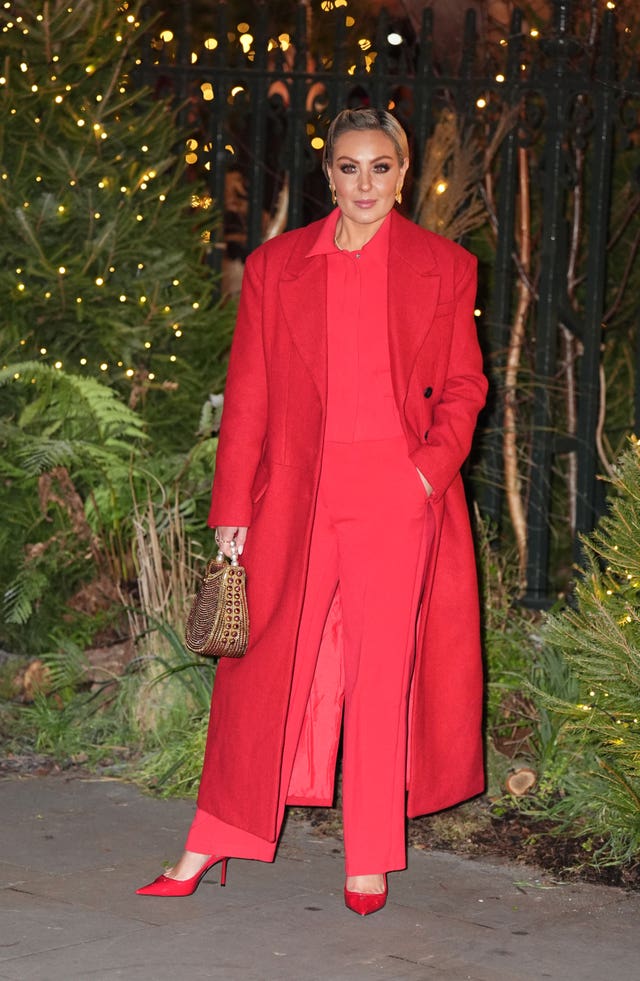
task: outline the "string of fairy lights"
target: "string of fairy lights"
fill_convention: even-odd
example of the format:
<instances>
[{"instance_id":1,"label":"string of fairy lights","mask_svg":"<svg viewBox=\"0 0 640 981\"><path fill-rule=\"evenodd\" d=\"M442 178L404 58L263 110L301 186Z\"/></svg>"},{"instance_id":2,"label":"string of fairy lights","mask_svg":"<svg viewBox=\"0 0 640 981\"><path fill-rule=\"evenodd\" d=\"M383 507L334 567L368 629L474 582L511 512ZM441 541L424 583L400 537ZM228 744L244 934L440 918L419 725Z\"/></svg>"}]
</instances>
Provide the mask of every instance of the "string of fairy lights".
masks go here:
<instances>
[{"instance_id":1,"label":"string of fairy lights","mask_svg":"<svg viewBox=\"0 0 640 981\"><path fill-rule=\"evenodd\" d=\"M0 78L0 92L34 95L37 115L32 118L36 127L42 123L42 98L51 99L51 109L63 111L72 117L79 130L87 132L87 137L97 143L109 140L111 131L101 114L106 94L100 91L89 96L82 91L82 81L64 82L65 66L60 54L54 52L47 61L39 44L33 57L36 68L31 65L23 52L21 60L6 58ZM146 262L136 261L134 270L126 271L109 260L100 273L82 285L82 291L70 299L78 308L110 290L110 297L122 304L134 304L143 315L142 325L158 319L171 328L172 338L179 340L184 334L183 317L175 317L173 301L162 298L159 293L181 288L179 275L164 284L149 282L136 289L145 274ZM133 208L136 223L143 223L147 217L149 204L153 202L159 209L167 201L168 189L153 190L159 174L153 166L144 166L144 154L154 155L150 146L143 142L139 148L140 173L131 177L131 167L121 168L128 178L125 182L112 174L87 183L71 173L66 190L56 187L56 196L62 199L55 205L56 218L62 222L72 217L75 202L67 196L82 189L91 200L97 191L111 197L115 194ZM51 267L51 278L57 278L40 296L53 302L68 289L67 284L73 281L73 270L67 261ZM113 14L119 17L113 38L118 45L131 39L140 28L140 23L124 3ZM30 283L28 270L21 264L16 266L13 294L16 303L29 298L30 290L41 289L42 271ZM3 22L2 33L19 32L26 41L23 51L33 44L33 36L22 13ZM116 370L125 378L132 379L139 372L121 358L111 362L101 359L92 366L103 374ZM44 362L57 369L65 367L64 360L35 340L35 349ZM89 214L90 232L105 218L113 217L104 203L104 209L98 204ZM42 206L40 199L30 201L26 196L20 207L25 217ZM178 298L178 312L185 313L187 307L194 311L200 309L200 302ZM191 205L201 210L212 207L212 200L193 195ZM47 180L42 173L35 173L35 185L45 192ZM10 192L11 176L7 169L1 169L0 179ZM127 94L126 77L119 79L116 88L119 95ZM84 369L91 368L88 357L82 355L74 362ZM84 76L91 77L97 71L96 65L90 62L84 68ZM33 338L22 337L18 343L22 349L34 343ZM144 379L154 382L155 372L144 369ZM154 345L150 337L141 344L147 353ZM9 116L17 116L18 108L13 104L8 111ZM43 25L44 14L36 13L34 20ZM74 5L68 5L66 15L74 15ZM175 363L178 355L170 353L167 360ZM11 11L12 3L5 2L2 9ZM139 155L137 150L132 152L133 160ZM89 285L95 291L88 295Z\"/></svg>"},{"instance_id":2,"label":"string of fairy lights","mask_svg":"<svg viewBox=\"0 0 640 981\"><path fill-rule=\"evenodd\" d=\"M248 22L242 21L236 25L236 30L227 33L227 42L239 44L248 62L254 61L256 56L255 39ZM359 37L357 43L364 56L364 72L371 72L378 53L374 50L372 38L364 37ZM188 140L185 158L189 165L196 165L199 160L198 149L208 153L212 145L205 143L200 147L197 139L193 137ZM290 34L284 32L267 39L267 54L278 48L286 53L293 44ZM171 47L175 39L173 31L166 28L159 32L154 46L159 49L168 47L170 54L175 54ZM325 14L349 6L348 0L322 0L320 8ZM315 133L315 128L311 122L307 128L311 146L315 150L322 150L324 143L323 137ZM201 98L206 102L212 102L216 96L213 85L207 81L200 83ZM387 35L386 42L394 48L405 43L405 38L396 30L391 30ZM221 42L214 35L203 39L202 46L206 51L215 51ZM230 88L227 98L231 105L235 98L246 90L243 84L237 84ZM478 97L475 104L478 109L486 109L490 101L490 95L486 94ZM534 26L528 30L529 37L535 41L540 38L540 30ZM348 14L344 18L348 30L357 26L355 18ZM502 71L495 74L495 82L501 85L507 80ZM346 70L349 75L355 75L359 66L353 62ZM191 51L191 65L197 64L200 56L197 51ZM615 0L606 0L604 6L609 10L616 10ZM500 47L506 48L510 42L504 37L499 40ZM324 68L330 67L331 58L327 57L322 60ZM203 165L206 171L211 169L211 160L206 160ZM522 73L527 71L528 65L524 62L519 66ZM234 149L230 143L224 148L233 155ZM446 183L436 192L442 194L446 188ZM388 108L393 110L394 104L390 101ZM631 29L627 27L625 32L630 33Z\"/></svg>"},{"instance_id":3,"label":"string of fairy lights","mask_svg":"<svg viewBox=\"0 0 640 981\"><path fill-rule=\"evenodd\" d=\"M73 114L76 126L100 144L110 139L110 129L99 110L104 99L102 91L93 95L95 105L91 106L88 99L82 99L79 108L72 107L73 98L81 90L81 82L64 82L65 69L60 54L52 53L46 78L37 78L25 57L12 67L34 98L51 97L53 105ZM183 319L173 317L172 302L166 302L160 307L156 298L143 291L134 296L130 288L117 292L118 303L125 304L134 302L144 311L148 321L159 314L165 317L175 339L183 337ZM144 192L150 191L159 207L168 199L165 191L154 192L158 176L157 169L143 166L135 182L119 183L119 194L130 201L142 194L147 200L140 204L135 216L136 222L144 222L148 199ZM249 63L256 58L255 40L249 21L240 21L227 37L228 43L236 43ZM128 1L116 8L120 21L112 38L118 44L124 44L141 28L137 15L130 12ZM201 147L196 136L190 136L185 147L185 160L190 167L199 164L201 150L208 154L212 146L205 141ZM103 291L116 286L119 270L113 262L92 280L96 290ZM15 31L28 38L30 30L24 14L17 12L2 24L2 34ZM267 39L267 53L280 49L285 55L293 43L290 33L282 32ZM364 57L364 69L370 72L377 55L370 38L363 36L356 41ZM103 359L96 366L102 374L115 369L132 379L137 370L119 359L112 364ZM14 294L17 300L27 295L30 287L23 266L16 266ZM171 30L161 29L152 44L158 55L164 46L170 51L175 38ZM311 147L318 152L324 145L324 140L311 122L306 128ZM321 11L326 13L350 6L348 0L322 0ZM41 356L58 369L64 367L64 361L42 345L38 349ZM192 208L205 210L214 206L210 196L198 195L192 198ZM215 100L216 94L210 81L200 83L200 91L204 102ZM58 289L63 289L70 272L68 264L62 263L57 267ZM104 176L96 184L98 190L111 193L114 188L114 177ZM209 52L219 47L219 40L213 35L202 40L202 49ZM401 34L394 30L389 32L387 41L392 47L406 43ZM227 97L231 102L244 91L244 85L239 84L231 87ZM434 186L435 193L442 196L447 190L447 181L443 176ZM477 97L476 105L481 111L488 106L491 96L487 94ZM56 207L61 221L65 219L69 205L62 200ZM83 67L86 78L91 78L97 70L96 63L90 62ZM98 224L103 218L103 212L99 206L92 211L91 221ZM0 77L0 89L11 86L6 67ZM356 19L346 12L345 23L348 29L356 28ZM127 93L126 77L118 82L117 90L122 96ZM527 33L535 42L540 36L540 31L532 26ZM143 143L138 147L141 155L151 154L149 144ZM90 298L79 293L74 300L78 307ZM10 174L4 169L0 174L0 182L10 182ZM54 300L55 289L47 289L44 294L45 300ZM15 5L9 0L2 4L3 11L11 11ZM505 74L497 73L494 80L498 85L505 82ZM77 363L84 368L89 367L87 357L81 356ZM615 0L606 0L604 6L612 11L616 7ZM200 57L198 51L191 51L191 63L196 64ZM29 212L32 203L25 199L22 206L25 214ZM35 13L35 22L42 25L44 13ZM145 271L145 263L137 262L137 274ZM170 287L180 288L180 278L174 278ZM35 174L35 184L43 184L43 175ZM77 186L77 178L69 178L69 189ZM351 75L358 69L355 63L346 68ZM65 10L72 17L75 7L71 3ZM148 352L154 343L149 339L143 343ZM505 48L509 43L507 38L501 38L499 44ZM203 165L208 171L211 167L211 159L206 159ZM225 148L231 155L236 151L230 143ZM190 307L197 311L200 302L194 301ZM169 361L176 362L177 354L169 354ZM12 105L8 114L15 115L18 110ZM36 115L33 120L37 126L42 120ZM520 67L524 73L528 66L523 62ZM25 347L28 339L22 338L20 344ZM147 376L152 381L155 375L151 371Z\"/></svg>"},{"instance_id":4,"label":"string of fairy lights","mask_svg":"<svg viewBox=\"0 0 640 981\"><path fill-rule=\"evenodd\" d=\"M255 39L249 22L240 21L235 30L227 33L227 42L239 44L247 62L252 63L256 56ZM210 171L212 165L209 159L200 160L199 152L203 152L205 156L212 150L212 145L205 141L201 146L197 137L191 137L187 143L185 158L190 167L201 163L205 170ZM373 48L372 38L361 36L356 43L364 55L364 72L371 72L378 53ZM172 30L165 28L160 31L154 43L157 50L167 49L170 57L175 56L175 37ZM293 43L290 33L284 32L267 39L267 54L277 49L286 53ZM321 151L324 145L323 137L317 133L314 125L312 121L306 126L312 150ZM348 8L349 0L323 0L319 8L326 14L342 8ZM200 85L201 96L204 102L212 102L217 96L210 81L203 81ZM405 38L396 30L390 30L386 37L387 43L393 47L406 43ZM220 41L214 36L207 36L202 42L203 51L214 52L220 45ZM245 92L245 86L241 83L232 86L227 94L227 101L232 105L237 96ZM476 107L482 111L489 106L492 97L488 92L476 98ZM541 31L533 25L528 30L529 37L535 41L541 37ZM355 17L345 14L346 29L351 29L357 26ZM499 86L507 81L505 74L499 71L493 79ZM193 49L190 54L191 65L197 64L201 54ZM347 74L354 76L359 67L355 62L346 68ZM611 11L617 8L614 0L605 0L604 6ZM435 192L442 195L446 190L446 182L440 182ZM498 42L501 47L506 48L510 42L503 36ZM330 67L331 57L321 58L324 68ZM236 152L231 144L227 144L224 149L232 155ZM521 72L525 73L529 66L524 61L520 65ZM391 111L395 106L392 100L387 107ZM631 28L624 28L629 33Z\"/></svg>"}]
</instances>

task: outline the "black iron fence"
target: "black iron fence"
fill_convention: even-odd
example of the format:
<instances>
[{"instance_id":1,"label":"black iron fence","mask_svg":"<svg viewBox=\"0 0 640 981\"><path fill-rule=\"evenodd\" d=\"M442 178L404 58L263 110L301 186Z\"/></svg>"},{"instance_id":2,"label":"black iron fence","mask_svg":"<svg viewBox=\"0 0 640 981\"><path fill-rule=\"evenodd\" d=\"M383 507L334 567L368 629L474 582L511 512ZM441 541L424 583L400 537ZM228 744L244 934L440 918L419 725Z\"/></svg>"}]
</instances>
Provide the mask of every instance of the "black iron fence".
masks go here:
<instances>
[{"instance_id":1,"label":"black iron fence","mask_svg":"<svg viewBox=\"0 0 640 981\"><path fill-rule=\"evenodd\" d=\"M326 214L331 205L321 169L322 146L328 122L343 106L368 104L389 107L409 133L414 174L420 175L426 145L444 108L455 112L462 130L474 133L481 150L502 126L501 144L481 186L487 209L487 228L480 246L484 282L479 323L493 385L480 436L480 508L499 525L504 521L505 495L518 495L526 526L520 554L525 600L544 605L556 580L554 541L575 542L592 528L603 502L597 478L604 465L598 454L602 431L603 320L609 300L608 267L612 237L612 186L614 170L622 159L629 185L638 184L640 160L636 141L640 95L637 68L627 59L624 78L618 74L615 12L607 9L583 36L572 20L571 0L555 0L553 22L543 31L529 27L517 9L494 53L477 36L474 14L468 12L455 72L434 55L432 14L425 9L420 36L412 44L393 36L383 10L374 38L354 46L344 7L334 5L334 46L321 57L307 43L309 6L298 5L295 31L278 37L268 23L268 4L257 2L252 24L234 25L227 3L211 3L213 22L206 37L194 33L188 2L181 4L182 22L173 35L151 37L139 71L141 80L162 94L171 91L193 136L187 148L193 166L206 177L212 197L224 215L214 256L248 253L268 235ZM504 390L507 360L521 356L518 434L520 487L505 487L505 404L515 393ZM622 286L632 283L637 246L631 213L617 239L630 241ZM514 320L523 288L528 294L525 338L514 341ZM522 227L523 178L532 201L528 230ZM535 263L523 261L522 245L527 234L537 251ZM416 219L415 182L402 205ZM624 427L635 423L632 391ZM630 210L638 207L638 196L627 189Z\"/></svg>"}]
</instances>

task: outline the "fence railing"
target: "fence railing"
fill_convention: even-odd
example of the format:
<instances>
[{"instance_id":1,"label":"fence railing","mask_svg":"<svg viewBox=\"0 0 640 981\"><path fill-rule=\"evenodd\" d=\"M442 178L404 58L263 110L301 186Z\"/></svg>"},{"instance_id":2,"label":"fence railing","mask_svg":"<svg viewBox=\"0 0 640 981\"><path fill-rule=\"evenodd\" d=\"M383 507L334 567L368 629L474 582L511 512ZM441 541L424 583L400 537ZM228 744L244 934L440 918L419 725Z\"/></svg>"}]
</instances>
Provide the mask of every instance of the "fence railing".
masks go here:
<instances>
[{"instance_id":1,"label":"fence railing","mask_svg":"<svg viewBox=\"0 0 640 981\"><path fill-rule=\"evenodd\" d=\"M605 315L611 219L612 173L622 156L638 182L638 146L633 142L640 106L638 74L617 75L615 12L606 10L597 26L597 40L580 39L571 20L571 0L555 0L553 22L545 31L523 30L523 15L516 9L504 39L502 64L490 59L477 35L473 12L467 14L457 71L442 71L434 58L432 13L426 9L417 43L392 45L384 10L370 48L354 53L343 6L334 9L334 50L319 61L307 42L309 6L300 3L293 35L279 38L269 31L267 3L257 2L251 27L242 38L225 2L212 3L215 25L208 37L195 37L188 3L182 3L182 23L172 44L150 40L138 78L161 94L171 91L193 136L189 150L223 216L216 255L248 253L276 229L296 227L329 211L330 200L320 161L327 124L341 107L365 104L390 107L409 134L414 174L420 174L425 146L443 109L454 109L462 128L475 133L482 145L509 118L485 193L489 198L480 330L485 343L493 393L480 432L480 509L500 526L505 508L504 454L504 366L513 349L513 323L517 289L529 289L527 365L523 366L521 465L526 478L521 493L526 519L526 551L521 557L525 600L533 605L546 604L554 577L551 543L563 536L578 544L580 533L590 531L602 507L597 446L601 424L602 322ZM530 188L537 257L535 270L528 274L519 260L522 231L516 231L522 196L523 152ZM403 205L409 217L416 217L416 180ZM557 493L558 468L570 490ZM627 423L631 429L635 418L631 398Z\"/></svg>"}]
</instances>

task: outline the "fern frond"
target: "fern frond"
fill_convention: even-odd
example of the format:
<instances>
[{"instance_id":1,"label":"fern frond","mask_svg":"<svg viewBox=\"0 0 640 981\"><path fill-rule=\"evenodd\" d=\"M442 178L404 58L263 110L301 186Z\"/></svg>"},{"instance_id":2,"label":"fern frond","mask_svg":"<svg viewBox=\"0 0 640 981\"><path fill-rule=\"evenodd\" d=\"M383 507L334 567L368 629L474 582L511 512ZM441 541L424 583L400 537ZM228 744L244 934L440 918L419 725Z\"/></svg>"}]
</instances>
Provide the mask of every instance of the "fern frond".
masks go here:
<instances>
[{"instance_id":1,"label":"fern frond","mask_svg":"<svg viewBox=\"0 0 640 981\"><path fill-rule=\"evenodd\" d=\"M22 625L26 624L34 611L34 606L43 593L48 584L48 577L34 567L24 566L4 593L4 618L7 623Z\"/></svg>"},{"instance_id":2,"label":"fern frond","mask_svg":"<svg viewBox=\"0 0 640 981\"><path fill-rule=\"evenodd\" d=\"M49 426L56 421L60 421L71 437L91 439L102 442L111 438L133 440L146 440L143 422L135 412L127 406L115 390L90 377L75 375L37 362L29 361L10 365L0 371L0 387L11 384L26 386L37 395L37 413L28 413L25 417L25 425L33 425L37 422Z\"/></svg>"},{"instance_id":3,"label":"fern frond","mask_svg":"<svg viewBox=\"0 0 640 981\"><path fill-rule=\"evenodd\" d=\"M86 677L86 668L87 662L83 652L77 644L66 638L58 638L58 649L41 654L41 658L48 671L48 680L52 689L56 691L76 688Z\"/></svg>"},{"instance_id":4,"label":"fern frond","mask_svg":"<svg viewBox=\"0 0 640 981\"><path fill-rule=\"evenodd\" d=\"M17 457L21 464L26 475L37 476L58 466L70 467L78 460L77 446L67 440L53 440L28 438L17 450Z\"/></svg>"}]
</instances>

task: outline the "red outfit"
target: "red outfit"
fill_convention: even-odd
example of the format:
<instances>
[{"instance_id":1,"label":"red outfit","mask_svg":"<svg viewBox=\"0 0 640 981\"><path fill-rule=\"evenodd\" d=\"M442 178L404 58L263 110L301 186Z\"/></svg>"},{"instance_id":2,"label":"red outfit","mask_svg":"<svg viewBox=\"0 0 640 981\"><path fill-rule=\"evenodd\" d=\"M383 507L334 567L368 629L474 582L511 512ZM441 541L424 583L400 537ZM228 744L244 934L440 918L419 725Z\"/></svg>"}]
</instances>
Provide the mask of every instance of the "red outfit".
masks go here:
<instances>
[{"instance_id":1,"label":"red outfit","mask_svg":"<svg viewBox=\"0 0 640 981\"><path fill-rule=\"evenodd\" d=\"M334 244L335 223L325 223L310 255L327 255L328 395L323 461L311 542L310 557L285 737L278 817L282 821L298 744L315 738L315 725L302 726L311 691L322 693L310 716L316 721L328 692L330 705L344 701L343 778L343 817L347 876L405 868L405 805L408 693L415 648L415 623L424 570L428 523L427 494L409 457L392 388L386 321L389 226L388 219L360 252L339 251ZM199 810L186 845L190 850L271 860L276 849ZM338 584L345 642L338 647L325 645L323 661L317 663L323 631ZM393 527L393 552L402 558L402 575L388 577L388 528ZM305 781L306 774L295 772L292 785Z\"/></svg>"},{"instance_id":2,"label":"red outfit","mask_svg":"<svg viewBox=\"0 0 640 981\"><path fill-rule=\"evenodd\" d=\"M483 790L481 668L475 562L460 468L469 450L476 417L487 391L474 325L475 261L462 248L423 230L392 212L388 221L387 331L393 395L403 439L379 439L374 456L378 470L364 470L364 456L346 481L342 451L365 453L370 441L325 444L329 359L327 270L334 257L313 251L324 231L335 226L336 212L323 222L272 239L249 256L229 369L209 524L250 526L244 554L251 621L250 646L244 658L219 662L198 809L272 854L286 794L287 773L292 772L289 802L330 803L340 709L340 686L335 683L336 651L352 636L356 620L367 626L374 606L383 610L387 593L342 614L336 599L330 609L318 657L317 638L336 578L350 579L357 594L363 563L379 559L381 585L405 577L400 593L406 596L425 575L415 619L396 625L406 638L417 628L419 642L409 688L410 707L406 773L409 815L440 809ZM369 520L376 507L367 494L379 481L383 499L382 469L391 483L393 512L411 516L419 506L425 560L392 552L388 509L375 526ZM414 467L418 466L435 490L428 500ZM381 448L389 452L394 444L393 466L379 467ZM385 689L388 665L377 664L379 688ZM303 710L302 737L295 748L292 736ZM359 532L346 507L365 519ZM410 666L406 644L400 679ZM216 841L215 850L243 854ZM348 664L345 656L345 692L349 698ZM334 494L340 483L347 489L339 501ZM327 515L326 534L317 531ZM354 873L381 870L354 867Z\"/></svg>"}]
</instances>

